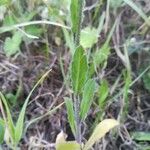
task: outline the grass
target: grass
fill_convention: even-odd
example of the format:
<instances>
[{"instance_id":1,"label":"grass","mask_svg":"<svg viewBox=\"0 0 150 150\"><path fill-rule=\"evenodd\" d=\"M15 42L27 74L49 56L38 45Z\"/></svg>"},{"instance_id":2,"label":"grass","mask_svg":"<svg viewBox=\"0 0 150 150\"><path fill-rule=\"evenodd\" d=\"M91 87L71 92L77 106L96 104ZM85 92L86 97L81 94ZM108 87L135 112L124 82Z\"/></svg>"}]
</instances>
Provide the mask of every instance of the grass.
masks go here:
<instances>
[{"instance_id":1,"label":"grass","mask_svg":"<svg viewBox=\"0 0 150 150\"><path fill-rule=\"evenodd\" d=\"M150 5L150 1L144 1L145 6L141 5L138 1L126 0L111 0L94 2L81 0L78 4L76 0L62 0L61 5L58 0L54 1L21 1L0 0L0 36L0 59L1 57L0 68L1 97L0 106L1 113L0 122L0 144L1 148L24 149L45 148L56 147L57 150L69 149L86 150L91 148L111 150L117 148L111 143L115 142L118 149L140 149L144 148L148 150L150 147L148 138L149 134L148 122L149 106L150 79L149 75L150 71L149 50L149 29L150 25L149 14L146 10L146 6ZM114 126L118 127L109 132ZM139 140L137 132L141 135ZM39 81L39 79L44 73L44 75ZM131 144L126 144L129 140ZM51 68L51 71L46 72ZM30 139L37 139L32 141Z\"/></svg>"}]
</instances>

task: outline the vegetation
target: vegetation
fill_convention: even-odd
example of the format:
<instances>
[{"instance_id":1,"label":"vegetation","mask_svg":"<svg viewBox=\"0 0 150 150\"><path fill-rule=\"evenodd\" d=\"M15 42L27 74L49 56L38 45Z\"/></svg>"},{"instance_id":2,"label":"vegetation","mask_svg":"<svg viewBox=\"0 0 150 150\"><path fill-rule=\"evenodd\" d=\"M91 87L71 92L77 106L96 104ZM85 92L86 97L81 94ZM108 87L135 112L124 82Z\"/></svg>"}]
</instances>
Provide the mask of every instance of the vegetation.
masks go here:
<instances>
[{"instance_id":1,"label":"vegetation","mask_svg":"<svg viewBox=\"0 0 150 150\"><path fill-rule=\"evenodd\" d=\"M0 90L0 149L40 149L73 150L106 149L106 150L117 149L138 149L149 150L150 129L148 119L149 113L150 75L150 63L149 59L150 53L150 36L149 32L150 26L149 7L150 1L126 0L64 0L60 1L42 0L30 0L26 1L22 0L0 0L0 59L0 81L1 85Z\"/></svg>"}]
</instances>

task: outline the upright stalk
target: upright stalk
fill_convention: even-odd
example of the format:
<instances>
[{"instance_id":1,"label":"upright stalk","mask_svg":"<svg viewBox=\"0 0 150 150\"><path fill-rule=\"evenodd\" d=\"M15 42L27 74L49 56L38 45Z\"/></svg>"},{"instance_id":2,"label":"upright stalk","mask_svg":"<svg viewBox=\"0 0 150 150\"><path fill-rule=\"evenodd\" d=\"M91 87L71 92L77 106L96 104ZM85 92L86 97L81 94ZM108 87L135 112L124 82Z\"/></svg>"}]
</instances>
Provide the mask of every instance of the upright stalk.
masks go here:
<instances>
[{"instance_id":1,"label":"upright stalk","mask_svg":"<svg viewBox=\"0 0 150 150\"><path fill-rule=\"evenodd\" d=\"M79 6L78 14L79 18L78 16L78 23L77 21L78 25L76 32L75 34L74 32L75 36L74 34L75 47L79 46L80 42L80 37L82 24L83 12L84 0L78 0Z\"/></svg>"},{"instance_id":2,"label":"upright stalk","mask_svg":"<svg viewBox=\"0 0 150 150\"><path fill-rule=\"evenodd\" d=\"M75 114L76 128L76 134L75 132L76 136L75 134L76 138L75 136L77 142L80 144L81 144L81 123L79 115L80 105L80 100L78 96L77 98L75 94L74 96L74 104Z\"/></svg>"},{"instance_id":3,"label":"upright stalk","mask_svg":"<svg viewBox=\"0 0 150 150\"><path fill-rule=\"evenodd\" d=\"M81 123L79 114L80 108L80 98L78 94L76 96L74 93L74 105L75 113L76 129L76 134L75 132L76 136L75 134L76 138L75 136L77 142L80 144L81 144L82 137L81 136ZM79 5L78 9L79 7L78 14L79 18L78 19L77 26L78 24L76 32L75 31L74 36L75 48L79 46L80 44L80 38L82 23L83 14L81 13L83 12L84 0L78 0L78 5Z\"/></svg>"}]
</instances>

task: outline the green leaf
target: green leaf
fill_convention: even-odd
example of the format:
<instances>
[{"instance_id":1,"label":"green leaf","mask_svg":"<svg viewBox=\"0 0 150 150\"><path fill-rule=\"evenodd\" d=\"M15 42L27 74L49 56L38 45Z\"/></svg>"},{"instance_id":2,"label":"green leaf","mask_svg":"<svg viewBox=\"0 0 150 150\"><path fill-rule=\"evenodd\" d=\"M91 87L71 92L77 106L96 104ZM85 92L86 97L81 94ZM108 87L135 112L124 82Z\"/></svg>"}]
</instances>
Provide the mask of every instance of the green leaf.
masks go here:
<instances>
[{"instance_id":1,"label":"green leaf","mask_svg":"<svg viewBox=\"0 0 150 150\"><path fill-rule=\"evenodd\" d=\"M1 5L5 5L11 2L10 1L10 0L0 0L0 7Z\"/></svg>"},{"instance_id":2,"label":"green leaf","mask_svg":"<svg viewBox=\"0 0 150 150\"><path fill-rule=\"evenodd\" d=\"M65 100L65 102L67 110L68 120L72 131L75 136L75 119L73 105L73 101L70 99L66 97Z\"/></svg>"},{"instance_id":3,"label":"green leaf","mask_svg":"<svg viewBox=\"0 0 150 150\"><path fill-rule=\"evenodd\" d=\"M24 22L31 21L33 18L37 13L36 9L31 11L30 10L30 14L29 12L25 12L24 14L21 14L21 18L19 18L19 21Z\"/></svg>"},{"instance_id":4,"label":"green leaf","mask_svg":"<svg viewBox=\"0 0 150 150\"><path fill-rule=\"evenodd\" d=\"M77 31L79 19L78 12L79 8L79 4L78 0L71 0L70 9L71 18L72 28L72 32L75 33Z\"/></svg>"},{"instance_id":5,"label":"green leaf","mask_svg":"<svg viewBox=\"0 0 150 150\"><path fill-rule=\"evenodd\" d=\"M15 129L14 125L10 111L9 107L8 106L7 102L3 94L0 92L0 98L2 101L5 107L7 116L6 121L6 122L8 129L10 135L13 140L15 139Z\"/></svg>"},{"instance_id":6,"label":"green leaf","mask_svg":"<svg viewBox=\"0 0 150 150\"><path fill-rule=\"evenodd\" d=\"M88 149L92 148L93 144L97 142L103 137L104 137L107 132L111 129L118 125L119 125L118 121L117 121L113 119L106 119L104 120L97 125L88 141L87 142L84 147L83 150L90 150Z\"/></svg>"},{"instance_id":7,"label":"green leaf","mask_svg":"<svg viewBox=\"0 0 150 150\"><path fill-rule=\"evenodd\" d=\"M95 69L100 65L101 65L105 62L106 62L110 53L110 46L106 44L104 44L100 49L95 52L94 57L94 61Z\"/></svg>"},{"instance_id":8,"label":"green leaf","mask_svg":"<svg viewBox=\"0 0 150 150\"><path fill-rule=\"evenodd\" d=\"M89 79L85 85L84 88L83 93L83 97L81 102L80 111L80 116L83 121L86 117L92 103L93 98L94 96L95 86L96 84L94 80L93 79Z\"/></svg>"},{"instance_id":9,"label":"green leaf","mask_svg":"<svg viewBox=\"0 0 150 150\"><path fill-rule=\"evenodd\" d=\"M81 35L80 44L85 48L91 48L98 40L98 34L96 29L94 28L87 27L82 30Z\"/></svg>"},{"instance_id":10,"label":"green leaf","mask_svg":"<svg viewBox=\"0 0 150 150\"><path fill-rule=\"evenodd\" d=\"M139 14L140 17L141 15L141 18L145 21L148 26L150 26L150 20L142 10L143 9L141 9L131 0L122 0L127 4Z\"/></svg>"},{"instance_id":11,"label":"green leaf","mask_svg":"<svg viewBox=\"0 0 150 150\"><path fill-rule=\"evenodd\" d=\"M77 48L73 56L73 58L71 66L71 77L73 89L75 93L80 93L82 88L83 88L84 85L87 78L87 73L88 69L87 58L84 50L82 46L81 46L77 47Z\"/></svg>"},{"instance_id":12,"label":"green leaf","mask_svg":"<svg viewBox=\"0 0 150 150\"><path fill-rule=\"evenodd\" d=\"M13 93L9 93L5 94L6 99L9 105L10 103L11 107L13 104L13 106L17 104L17 100L20 95L22 91L22 82L20 81L19 85L16 90L17 90L15 94L15 96Z\"/></svg>"},{"instance_id":13,"label":"green leaf","mask_svg":"<svg viewBox=\"0 0 150 150\"><path fill-rule=\"evenodd\" d=\"M24 125L24 121L26 109L27 106L30 98L32 94L38 85L42 82L43 82L43 81L48 74L51 70L50 70L46 72L38 81L30 92L27 98L26 99L24 104L19 115L16 125L15 130L15 141L17 145L20 140L22 136L23 132Z\"/></svg>"},{"instance_id":14,"label":"green leaf","mask_svg":"<svg viewBox=\"0 0 150 150\"><path fill-rule=\"evenodd\" d=\"M105 106L107 101L106 102L107 99L106 98L108 97L109 91L109 86L107 80L103 80L102 79L101 84L99 88L98 95L98 100L100 108L103 110Z\"/></svg>"},{"instance_id":15,"label":"green leaf","mask_svg":"<svg viewBox=\"0 0 150 150\"><path fill-rule=\"evenodd\" d=\"M150 132L134 132L132 135L134 140L141 141L150 141Z\"/></svg>"},{"instance_id":16,"label":"green leaf","mask_svg":"<svg viewBox=\"0 0 150 150\"><path fill-rule=\"evenodd\" d=\"M58 143L56 146L56 150L81 150L80 147L80 145L75 141L69 141L71 142Z\"/></svg>"},{"instance_id":17,"label":"green leaf","mask_svg":"<svg viewBox=\"0 0 150 150\"><path fill-rule=\"evenodd\" d=\"M15 105L16 103L16 96L12 93L7 93L5 96L7 100L9 103L10 104Z\"/></svg>"},{"instance_id":18,"label":"green leaf","mask_svg":"<svg viewBox=\"0 0 150 150\"><path fill-rule=\"evenodd\" d=\"M8 56L9 57L17 53L18 51L19 53L20 48L19 48L22 41L22 34L18 31L19 32L15 32L12 38L7 37L4 44L4 51L7 57Z\"/></svg>"},{"instance_id":19,"label":"green leaf","mask_svg":"<svg viewBox=\"0 0 150 150\"><path fill-rule=\"evenodd\" d=\"M107 60L109 56L110 52L110 48L109 43L113 34L115 30L115 28L117 24L117 18L111 30L110 31L106 40L102 47L95 52L93 56L94 62L94 68L93 70L93 65L92 67L91 65L92 68L89 68L91 69L91 73L89 74L93 74L94 72L94 71L95 68L96 71L96 68L103 64L103 66L105 62L105 66L107 64Z\"/></svg>"},{"instance_id":20,"label":"green leaf","mask_svg":"<svg viewBox=\"0 0 150 150\"><path fill-rule=\"evenodd\" d=\"M5 126L4 120L0 118L0 144L2 144L4 140Z\"/></svg>"},{"instance_id":21,"label":"green leaf","mask_svg":"<svg viewBox=\"0 0 150 150\"><path fill-rule=\"evenodd\" d=\"M30 26L27 26L25 29L26 33L36 36L40 36L43 31L42 28L34 25Z\"/></svg>"},{"instance_id":22,"label":"green leaf","mask_svg":"<svg viewBox=\"0 0 150 150\"><path fill-rule=\"evenodd\" d=\"M9 15L5 16L3 23L3 26L10 26L16 24L17 22L16 17L15 19L14 15L10 14L12 15Z\"/></svg>"}]
</instances>

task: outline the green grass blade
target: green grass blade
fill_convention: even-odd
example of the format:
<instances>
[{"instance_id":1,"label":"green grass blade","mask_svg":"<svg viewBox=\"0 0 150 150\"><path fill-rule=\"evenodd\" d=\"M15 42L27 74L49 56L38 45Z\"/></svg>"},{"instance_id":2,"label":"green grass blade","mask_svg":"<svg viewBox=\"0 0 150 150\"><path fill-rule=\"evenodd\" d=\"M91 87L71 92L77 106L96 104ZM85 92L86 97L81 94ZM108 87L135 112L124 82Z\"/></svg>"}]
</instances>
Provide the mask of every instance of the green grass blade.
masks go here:
<instances>
[{"instance_id":1,"label":"green grass blade","mask_svg":"<svg viewBox=\"0 0 150 150\"><path fill-rule=\"evenodd\" d=\"M5 127L5 123L3 119L0 118L0 144L2 144L4 140Z\"/></svg>"},{"instance_id":2,"label":"green grass blade","mask_svg":"<svg viewBox=\"0 0 150 150\"><path fill-rule=\"evenodd\" d=\"M15 138L15 129L14 125L10 111L9 107L8 106L7 101L2 93L0 91L0 97L5 107L6 111L7 117L3 119L7 119L5 120L6 122L5 123L7 126L9 133L11 137L11 140L14 140Z\"/></svg>"},{"instance_id":3,"label":"green grass blade","mask_svg":"<svg viewBox=\"0 0 150 150\"><path fill-rule=\"evenodd\" d=\"M137 141L142 141L140 142L144 141L142 142L146 141L149 141L150 143L150 132L134 132L132 135L133 139Z\"/></svg>"},{"instance_id":4,"label":"green grass blade","mask_svg":"<svg viewBox=\"0 0 150 150\"><path fill-rule=\"evenodd\" d=\"M110 41L115 30L116 26L118 22L118 19L116 19L110 31L106 40L105 44L108 45Z\"/></svg>"},{"instance_id":5,"label":"green grass blade","mask_svg":"<svg viewBox=\"0 0 150 150\"><path fill-rule=\"evenodd\" d=\"M25 130L25 133L27 131L28 127L36 122L37 122L45 117L46 117L53 114L54 112L62 106L64 105L64 102L55 107L51 110L49 110L43 115L33 119L27 123Z\"/></svg>"},{"instance_id":6,"label":"green grass blade","mask_svg":"<svg viewBox=\"0 0 150 150\"><path fill-rule=\"evenodd\" d=\"M90 106L91 106L94 95L95 88L96 84L94 80L93 79L89 79L85 85L83 93L83 97L81 103L80 112L80 116L82 120L85 120L86 117L90 108Z\"/></svg>"},{"instance_id":7,"label":"green grass blade","mask_svg":"<svg viewBox=\"0 0 150 150\"><path fill-rule=\"evenodd\" d=\"M142 10L143 9L141 9L131 0L122 0L127 4L139 14L139 16L141 16L144 21L145 21L148 26L150 26L150 20Z\"/></svg>"},{"instance_id":8,"label":"green grass blade","mask_svg":"<svg viewBox=\"0 0 150 150\"><path fill-rule=\"evenodd\" d=\"M75 93L80 93L81 90L84 85L87 78L87 73L88 69L87 58L84 50L82 46L81 46L77 47L77 48L74 54L71 66L71 77L73 89Z\"/></svg>"},{"instance_id":9,"label":"green grass blade","mask_svg":"<svg viewBox=\"0 0 150 150\"><path fill-rule=\"evenodd\" d=\"M67 110L68 120L72 131L75 136L75 119L73 105L73 101L70 99L66 97L65 100L65 102Z\"/></svg>"},{"instance_id":10,"label":"green grass blade","mask_svg":"<svg viewBox=\"0 0 150 150\"><path fill-rule=\"evenodd\" d=\"M97 33L99 36L104 26L105 18L105 12L103 12L100 18L99 23L97 30Z\"/></svg>"},{"instance_id":11,"label":"green grass blade","mask_svg":"<svg viewBox=\"0 0 150 150\"><path fill-rule=\"evenodd\" d=\"M15 139L16 145L20 140L21 138L23 133L24 123L25 113L27 105L32 94L38 85L42 82L43 82L43 81L47 75L48 75L51 70L47 71L40 79L39 81L38 79L38 81L33 88L26 99L24 104L19 115L19 117L16 124L15 131Z\"/></svg>"}]
</instances>

